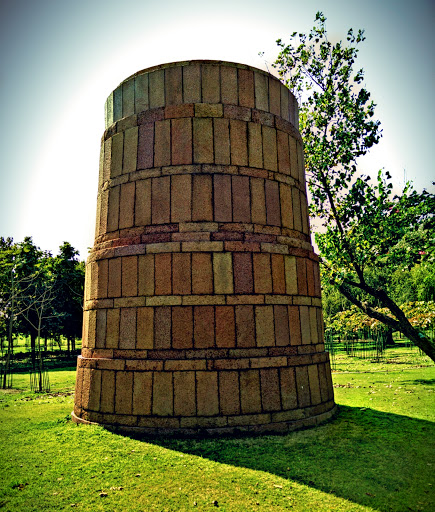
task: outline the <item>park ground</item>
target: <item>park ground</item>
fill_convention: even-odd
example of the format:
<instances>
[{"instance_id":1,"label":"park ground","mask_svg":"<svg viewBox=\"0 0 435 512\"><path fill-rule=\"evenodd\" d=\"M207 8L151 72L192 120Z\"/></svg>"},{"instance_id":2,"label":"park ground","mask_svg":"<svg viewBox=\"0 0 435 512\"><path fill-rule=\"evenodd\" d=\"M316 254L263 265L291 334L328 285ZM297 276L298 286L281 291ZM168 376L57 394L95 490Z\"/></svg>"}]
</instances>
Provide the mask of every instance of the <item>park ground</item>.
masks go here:
<instances>
[{"instance_id":1,"label":"park ground","mask_svg":"<svg viewBox=\"0 0 435 512\"><path fill-rule=\"evenodd\" d=\"M429 511L435 511L435 366L426 358L402 347L389 350L382 363L374 363L341 355L335 359L333 377L335 396L340 411L333 420L316 428L299 431L283 436L238 437L219 439L167 439L145 440L112 433L98 426L77 425L71 422L75 368L50 370L51 393L37 394L30 392L28 373L14 374L13 389L0 392L0 509L7 511L155 511L219 510L226 511Z\"/></svg>"}]
</instances>

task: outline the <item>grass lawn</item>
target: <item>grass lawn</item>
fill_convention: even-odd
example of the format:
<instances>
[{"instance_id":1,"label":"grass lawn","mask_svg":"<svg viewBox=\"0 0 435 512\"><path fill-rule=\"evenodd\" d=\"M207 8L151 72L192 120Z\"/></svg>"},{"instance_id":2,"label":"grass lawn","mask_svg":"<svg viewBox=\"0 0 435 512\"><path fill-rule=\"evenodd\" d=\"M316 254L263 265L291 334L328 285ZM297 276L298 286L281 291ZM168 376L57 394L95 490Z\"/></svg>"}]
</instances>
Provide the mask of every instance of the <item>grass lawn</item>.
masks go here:
<instances>
[{"instance_id":1,"label":"grass lawn","mask_svg":"<svg viewBox=\"0 0 435 512\"><path fill-rule=\"evenodd\" d=\"M319 427L280 436L193 440L143 440L111 433L100 427L73 424L69 419L73 404L74 368L50 372L51 393L43 395L30 394L28 374L14 375L14 385L19 391L0 391L0 509L7 511L58 511L75 509L85 511L181 511L190 510L255 511L435 511L435 366L421 367L396 359L385 365L368 365L364 362L347 362L333 377L339 413L335 419Z\"/></svg>"}]
</instances>

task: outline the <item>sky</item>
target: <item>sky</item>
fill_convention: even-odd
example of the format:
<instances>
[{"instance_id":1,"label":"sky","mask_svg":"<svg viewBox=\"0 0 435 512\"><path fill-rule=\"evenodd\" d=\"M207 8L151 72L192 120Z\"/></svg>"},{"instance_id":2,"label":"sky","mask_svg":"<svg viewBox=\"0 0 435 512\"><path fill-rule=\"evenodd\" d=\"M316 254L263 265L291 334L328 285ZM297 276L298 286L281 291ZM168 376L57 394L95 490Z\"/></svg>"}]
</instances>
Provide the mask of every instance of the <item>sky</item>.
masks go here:
<instances>
[{"instance_id":1,"label":"sky","mask_svg":"<svg viewBox=\"0 0 435 512\"><path fill-rule=\"evenodd\" d=\"M365 85L377 105L376 114L383 128L382 141L358 163L360 171L374 176L381 167L390 172L398 191L405 180L411 180L417 190L427 189L434 191L433 133L435 68L433 28L435 19L435 3L431 0L404 1L400 0L302 0L213 0L158 1L140 0L0 0L0 110L2 114L0 145L0 236L13 238L16 243L31 235L36 245L55 254L62 243L68 240L80 253L80 258L84 260L93 244L98 176L99 147L104 128L104 104L107 97L118 84L136 71L167 62L197 59L212 59L238 62L274 72L271 65L279 53L275 41L279 38L288 43L292 31L307 32L313 25L316 11L321 10L327 18L327 29L331 41L345 39L348 28L365 29L366 40L361 47L357 64L365 70Z\"/></svg>"}]
</instances>

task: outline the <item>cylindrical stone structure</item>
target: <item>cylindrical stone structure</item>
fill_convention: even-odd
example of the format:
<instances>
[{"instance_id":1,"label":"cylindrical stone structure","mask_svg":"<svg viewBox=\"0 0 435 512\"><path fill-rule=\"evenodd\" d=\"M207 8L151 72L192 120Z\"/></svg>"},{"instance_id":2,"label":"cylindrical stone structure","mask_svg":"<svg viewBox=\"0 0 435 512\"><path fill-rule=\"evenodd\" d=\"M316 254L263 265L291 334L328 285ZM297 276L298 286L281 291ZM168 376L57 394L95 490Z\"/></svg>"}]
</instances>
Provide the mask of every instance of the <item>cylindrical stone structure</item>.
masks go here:
<instances>
[{"instance_id":1,"label":"cylindrical stone structure","mask_svg":"<svg viewBox=\"0 0 435 512\"><path fill-rule=\"evenodd\" d=\"M74 421L158 435L168 434L285 432L300 427L315 425L331 417L335 410L329 360L324 344L318 257L314 254L310 239L302 142L298 129L298 108L293 94L271 74L245 65L218 61L189 61L161 65L138 72L121 83L106 100L106 127L101 146L95 243L87 262L82 353L78 360Z\"/></svg>"}]
</instances>

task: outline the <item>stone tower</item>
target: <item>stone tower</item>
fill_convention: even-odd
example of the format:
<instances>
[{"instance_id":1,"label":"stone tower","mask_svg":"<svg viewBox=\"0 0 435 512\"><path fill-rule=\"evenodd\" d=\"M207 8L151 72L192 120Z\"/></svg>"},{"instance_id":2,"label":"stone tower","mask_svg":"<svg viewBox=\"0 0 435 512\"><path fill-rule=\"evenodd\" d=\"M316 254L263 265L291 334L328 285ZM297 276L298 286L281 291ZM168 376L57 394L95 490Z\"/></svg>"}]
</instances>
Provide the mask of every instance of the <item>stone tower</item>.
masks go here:
<instances>
[{"instance_id":1,"label":"stone tower","mask_svg":"<svg viewBox=\"0 0 435 512\"><path fill-rule=\"evenodd\" d=\"M217 61L192 61L167 64L140 71L120 84L106 101L106 129L102 137L95 242L87 263L82 354L78 360L74 421L154 434L184 433L281 432L316 424L332 416L335 408L328 355L324 350L323 328L318 261L310 242L302 143L298 128L298 105L288 89L268 73L243 65Z\"/></svg>"}]
</instances>

